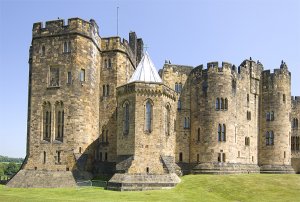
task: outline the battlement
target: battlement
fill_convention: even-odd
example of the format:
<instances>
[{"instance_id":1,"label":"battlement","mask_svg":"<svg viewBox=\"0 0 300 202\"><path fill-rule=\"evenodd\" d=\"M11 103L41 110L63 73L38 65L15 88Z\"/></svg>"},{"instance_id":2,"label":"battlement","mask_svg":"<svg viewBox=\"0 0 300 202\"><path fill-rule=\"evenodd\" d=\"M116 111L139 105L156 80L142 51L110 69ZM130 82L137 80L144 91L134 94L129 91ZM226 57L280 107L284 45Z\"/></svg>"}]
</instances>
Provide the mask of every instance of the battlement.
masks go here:
<instances>
[{"instance_id":1,"label":"battlement","mask_svg":"<svg viewBox=\"0 0 300 202\"><path fill-rule=\"evenodd\" d=\"M66 25L64 19L60 19L51 21L46 21L44 27L42 22L38 22L33 24L32 34L34 38L54 36L58 35L74 33L80 34L93 39L96 43L100 43L99 28L95 21L96 20L91 19L89 22L79 18L70 18L69 20L68 18L68 22Z\"/></svg>"},{"instance_id":2,"label":"battlement","mask_svg":"<svg viewBox=\"0 0 300 202\"><path fill-rule=\"evenodd\" d=\"M300 96L291 96L291 100L293 107L300 106Z\"/></svg>"},{"instance_id":3,"label":"battlement","mask_svg":"<svg viewBox=\"0 0 300 202\"><path fill-rule=\"evenodd\" d=\"M163 67L162 71L165 70L169 69L173 71L174 72L179 72L180 74L184 74L189 75L191 71L192 71L194 67L192 66L185 65L171 64L170 62L166 61Z\"/></svg>"}]
</instances>

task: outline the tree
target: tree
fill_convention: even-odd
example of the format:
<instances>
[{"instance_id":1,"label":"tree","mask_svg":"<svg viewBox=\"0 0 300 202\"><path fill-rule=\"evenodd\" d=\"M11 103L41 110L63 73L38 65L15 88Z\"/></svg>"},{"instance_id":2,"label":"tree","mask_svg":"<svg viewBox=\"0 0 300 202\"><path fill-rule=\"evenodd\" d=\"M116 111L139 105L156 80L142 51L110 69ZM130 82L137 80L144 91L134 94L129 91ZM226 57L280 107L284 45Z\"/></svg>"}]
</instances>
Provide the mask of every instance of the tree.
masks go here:
<instances>
[{"instance_id":1,"label":"tree","mask_svg":"<svg viewBox=\"0 0 300 202\"><path fill-rule=\"evenodd\" d=\"M11 176L18 172L19 168L19 167L16 163L12 162L10 162L7 166L6 170L4 172L5 175Z\"/></svg>"}]
</instances>

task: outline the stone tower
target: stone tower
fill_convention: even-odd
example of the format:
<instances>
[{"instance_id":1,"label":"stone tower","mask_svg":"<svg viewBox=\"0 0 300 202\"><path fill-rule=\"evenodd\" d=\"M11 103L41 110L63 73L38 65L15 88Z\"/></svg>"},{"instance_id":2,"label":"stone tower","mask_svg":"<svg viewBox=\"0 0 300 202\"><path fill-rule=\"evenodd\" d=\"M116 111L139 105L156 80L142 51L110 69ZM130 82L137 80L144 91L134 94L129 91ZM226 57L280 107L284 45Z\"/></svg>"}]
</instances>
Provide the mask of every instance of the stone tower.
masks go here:
<instances>
[{"instance_id":1,"label":"stone tower","mask_svg":"<svg viewBox=\"0 0 300 202\"><path fill-rule=\"evenodd\" d=\"M291 125L290 121L291 105L291 75L286 64L282 61L280 69L275 69L273 74L269 70L262 73L261 95L260 127L259 144L259 165L262 173L293 173L294 171L291 166L291 147L290 143L291 137Z\"/></svg>"},{"instance_id":2,"label":"stone tower","mask_svg":"<svg viewBox=\"0 0 300 202\"><path fill-rule=\"evenodd\" d=\"M108 183L108 189L119 190L141 190L146 189L169 188L174 186L181 181L175 173L176 169L174 153L175 149L175 140L174 125L175 115L174 110L175 96L175 92L163 84L147 52L146 53L128 83L125 85L118 87L117 92L118 112L117 123L118 121L117 140L117 163L116 168L117 172Z\"/></svg>"}]
</instances>

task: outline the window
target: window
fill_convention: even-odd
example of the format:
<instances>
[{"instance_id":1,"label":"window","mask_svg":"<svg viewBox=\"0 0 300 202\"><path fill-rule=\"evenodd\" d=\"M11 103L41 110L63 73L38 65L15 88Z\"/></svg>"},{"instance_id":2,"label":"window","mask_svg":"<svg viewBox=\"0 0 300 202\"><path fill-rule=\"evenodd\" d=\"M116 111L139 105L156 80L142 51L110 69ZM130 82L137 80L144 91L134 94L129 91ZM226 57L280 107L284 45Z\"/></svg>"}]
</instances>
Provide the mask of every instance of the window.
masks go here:
<instances>
[{"instance_id":1,"label":"window","mask_svg":"<svg viewBox=\"0 0 300 202\"><path fill-rule=\"evenodd\" d=\"M294 129L298 129L298 119L297 118L293 118L292 125L293 130Z\"/></svg>"},{"instance_id":2,"label":"window","mask_svg":"<svg viewBox=\"0 0 300 202\"><path fill-rule=\"evenodd\" d=\"M105 141L107 144L108 142L108 130L106 130Z\"/></svg>"},{"instance_id":3,"label":"window","mask_svg":"<svg viewBox=\"0 0 300 202\"><path fill-rule=\"evenodd\" d=\"M106 58L104 61L104 67L107 68L108 68L108 60Z\"/></svg>"},{"instance_id":4,"label":"window","mask_svg":"<svg viewBox=\"0 0 300 202\"><path fill-rule=\"evenodd\" d=\"M102 152L100 152L99 155L99 160L102 161Z\"/></svg>"},{"instance_id":5,"label":"window","mask_svg":"<svg viewBox=\"0 0 300 202\"><path fill-rule=\"evenodd\" d=\"M292 137L291 138L291 150L295 150L296 137L294 136Z\"/></svg>"},{"instance_id":6,"label":"window","mask_svg":"<svg viewBox=\"0 0 300 202\"><path fill-rule=\"evenodd\" d=\"M219 110L220 108L220 99L218 98L216 98L216 110Z\"/></svg>"},{"instance_id":7,"label":"window","mask_svg":"<svg viewBox=\"0 0 300 202\"><path fill-rule=\"evenodd\" d=\"M42 46L41 51L41 56L45 56L45 46Z\"/></svg>"},{"instance_id":8,"label":"window","mask_svg":"<svg viewBox=\"0 0 300 202\"><path fill-rule=\"evenodd\" d=\"M166 106L165 115L165 133L166 135L170 135L170 106L168 105Z\"/></svg>"},{"instance_id":9,"label":"window","mask_svg":"<svg viewBox=\"0 0 300 202\"><path fill-rule=\"evenodd\" d=\"M80 146L79 148L79 152L81 155L82 151L82 148Z\"/></svg>"},{"instance_id":10,"label":"window","mask_svg":"<svg viewBox=\"0 0 300 202\"><path fill-rule=\"evenodd\" d=\"M190 128L190 118L189 117L185 117L184 120L184 129L186 129Z\"/></svg>"},{"instance_id":11,"label":"window","mask_svg":"<svg viewBox=\"0 0 300 202\"><path fill-rule=\"evenodd\" d=\"M64 130L64 109L63 102L56 102L55 107L55 122L56 126L55 131L55 139L61 141L63 140Z\"/></svg>"},{"instance_id":12,"label":"window","mask_svg":"<svg viewBox=\"0 0 300 202\"><path fill-rule=\"evenodd\" d=\"M221 153L223 152L219 153L218 154L218 162L225 162L225 153Z\"/></svg>"},{"instance_id":13,"label":"window","mask_svg":"<svg viewBox=\"0 0 300 202\"><path fill-rule=\"evenodd\" d=\"M101 142L104 142L104 137L105 133L104 135L105 131L106 130L102 130L101 138Z\"/></svg>"},{"instance_id":14,"label":"window","mask_svg":"<svg viewBox=\"0 0 300 202\"><path fill-rule=\"evenodd\" d=\"M146 167L146 172L148 175L149 171L149 167Z\"/></svg>"},{"instance_id":15,"label":"window","mask_svg":"<svg viewBox=\"0 0 300 202\"><path fill-rule=\"evenodd\" d=\"M106 96L109 96L110 92L110 90L109 85L106 85Z\"/></svg>"},{"instance_id":16,"label":"window","mask_svg":"<svg viewBox=\"0 0 300 202\"><path fill-rule=\"evenodd\" d=\"M250 99L250 97L248 93L247 95L247 103L249 103Z\"/></svg>"},{"instance_id":17,"label":"window","mask_svg":"<svg viewBox=\"0 0 300 202\"><path fill-rule=\"evenodd\" d=\"M204 81L202 84L202 89L204 97L207 97L208 86L207 81Z\"/></svg>"},{"instance_id":18,"label":"window","mask_svg":"<svg viewBox=\"0 0 300 202\"><path fill-rule=\"evenodd\" d=\"M108 159L108 155L106 151L105 153L105 161L109 160Z\"/></svg>"},{"instance_id":19,"label":"window","mask_svg":"<svg viewBox=\"0 0 300 202\"><path fill-rule=\"evenodd\" d=\"M71 42L69 41L70 42L65 41L63 47L63 52L66 53L70 53L71 51Z\"/></svg>"},{"instance_id":20,"label":"window","mask_svg":"<svg viewBox=\"0 0 300 202\"><path fill-rule=\"evenodd\" d=\"M245 137L245 146L249 146L250 144L250 137Z\"/></svg>"},{"instance_id":21,"label":"window","mask_svg":"<svg viewBox=\"0 0 300 202\"><path fill-rule=\"evenodd\" d=\"M55 87L59 86L59 68L55 67L51 67L50 70L49 85L51 87Z\"/></svg>"},{"instance_id":22,"label":"window","mask_svg":"<svg viewBox=\"0 0 300 202\"><path fill-rule=\"evenodd\" d=\"M61 151L56 151L57 154L56 163L59 164L61 163Z\"/></svg>"},{"instance_id":23,"label":"window","mask_svg":"<svg viewBox=\"0 0 300 202\"><path fill-rule=\"evenodd\" d=\"M225 103L224 109L227 110L228 110L228 100L229 99L225 98L225 102L224 105Z\"/></svg>"},{"instance_id":24,"label":"window","mask_svg":"<svg viewBox=\"0 0 300 202\"><path fill-rule=\"evenodd\" d=\"M85 80L85 69L81 69L80 72L80 82L84 82Z\"/></svg>"},{"instance_id":25,"label":"window","mask_svg":"<svg viewBox=\"0 0 300 202\"><path fill-rule=\"evenodd\" d=\"M108 59L108 68L111 68L112 67L112 63L111 59Z\"/></svg>"},{"instance_id":26,"label":"window","mask_svg":"<svg viewBox=\"0 0 300 202\"><path fill-rule=\"evenodd\" d=\"M221 124L218 124L218 141L220 142L222 140L221 133L222 128Z\"/></svg>"},{"instance_id":27,"label":"window","mask_svg":"<svg viewBox=\"0 0 300 202\"><path fill-rule=\"evenodd\" d=\"M200 128L198 128L197 139L198 142L200 142Z\"/></svg>"},{"instance_id":28,"label":"window","mask_svg":"<svg viewBox=\"0 0 300 202\"><path fill-rule=\"evenodd\" d=\"M232 92L235 93L236 91L236 80L232 79Z\"/></svg>"},{"instance_id":29,"label":"window","mask_svg":"<svg viewBox=\"0 0 300 202\"><path fill-rule=\"evenodd\" d=\"M145 108L146 108L145 111L146 111L145 116L145 131L151 133L152 129L152 111L153 111L151 102L149 101L151 100L147 100Z\"/></svg>"},{"instance_id":30,"label":"window","mask_svg":"<svg viewBox=\"0 0 300 202\"><path fill-rule=\"evenodd\" d=\"M124 123L123 130L123 134L126 135L129 133L129 103L127 102L125 102L123 106L124 112Z\"/></svg>"},{"instance_id":31,"label":"window","mask_svg":"<svg viewBox=\"0 0 300 202\"><path fill-rule=\"evenodd\" d=\"M67 84L71 84L72 82L72 76L71 72L68 72L67 75Z\"/></svg>"},{"instance_id":32,"label":"window","mask_svg":"<svg viewBox=\"0 0 300 202\"><path fill-rule=\"evenodd\" d=\"M274 135L273 131L267 131L266 134L266 143L267 147L269 145L274 145Z\"/></svg>"},{"instance_id":33,"label":"window","mask_svg":"<svg viewBox=\"0 0 300 202\"><path fill-rule=\"evenodd\" d=\"M181 93L182 89L182 83L179 83L178 86L178 92Z\"/></svg>"},{"instance_id":34,"label":"window","mask_svg":"<svg viewBox=\"0 0 300 202\"><path fill-rule=\"evenodd\" d=\"M200 159L200 155L198 154L197 154L197 161L198 163Z\"/></svg>"},{"instance_id":35,"label":"window","mask_svg":"<svg viewBox=\"0 0 300 202\"><path fill-rule=\"evenodd\" d=\"M47 163L46 162L46 152L44 150L43 155L43 164Z\"/></svg>"},{"instance_id":36,"label":"window","mask_svg":"<svg viewBox=\"0 0 300 202\"><path fill-rule=\"evenodd\" d=\"M43 140L50 141L51 135L51 106L50 102L44 102L43 107Z\"/></svg>"},{"instance_id":37,"label":"window","mask_svg":"<svg viewBox=\"0 0 300 202\"><path fill-rule=\"evenodd\" d=\"M181 110L181 100L178 100L177 107L178 110Z\"/></svg>"},{"instance_id":38,"label":"window","mask_svg":"<svg viewBox=\"0 0 300 202\"><path fill-rule=\"evenodd\" d=\"M222 126L222 132L221 141L225 142L226 140L226 127L224 123Z\"/></svg>"},{"instance_id":39,"label":"window","mask_svg":"<svg viewBox=\"0 0 300 202\"><path fill-rule=\"evenodd\" d=\"M286 96L287 95L283 94L283 101L285 104L286 100Z\"/></svg>"},{"instance_id":40,"label":"window","mask_svg":"<svg viewBox=\"0 0 300 202\"><path fill-rule=\"evenodd\" d=\"M179 154L179 162L182 162L183 160L183 155L181 151Z\"/></svg>"},{"instance_id":41,"label":"window","mask_svg":"<svg viewBox=\"0 0 300 202\"><path fill-rule=\"evenodd\" d=\"M269 121L274 121L274 113L272 110L271 112L267 112L266 115L266 120Z\"/></svg>"},{"instance_id":42,"label":"window","mask_svg":"<svg viewBox=\"0 0 300 202\"><path fill-rule=\"evenodd\" d=\"M247 120L251 120L251 112L249 111L247 111Z\"/></svg>"},{"instance_id":43,"label":"window","mask_svg":"<svg viewBox=\"0 0 300 202\"><path fill-rule=\"evenodd\" d=\"M222 97L220 100L220 109L223 110L224 108L224 99Z\"/></svg>"},{"instance_id":44,"label":"window","mask_svg":"<svg viewBox=\"0 0 300 202\"><path fill-rule=\"evenodd\" d=\"M299 148L300 142L300 137L298 137L300 136L296 137L296 150L299 151L300 147Z\"/></svg>"},{"instance_id":45,"label":"window","mask_svg":"<svg viewBox=\"0 0 300 202\"><path fill-rule=\"evenodd\" d=\"M178 92L178 83L176 81L175 86L175 92Z\"/></svg>"}]
</instances>

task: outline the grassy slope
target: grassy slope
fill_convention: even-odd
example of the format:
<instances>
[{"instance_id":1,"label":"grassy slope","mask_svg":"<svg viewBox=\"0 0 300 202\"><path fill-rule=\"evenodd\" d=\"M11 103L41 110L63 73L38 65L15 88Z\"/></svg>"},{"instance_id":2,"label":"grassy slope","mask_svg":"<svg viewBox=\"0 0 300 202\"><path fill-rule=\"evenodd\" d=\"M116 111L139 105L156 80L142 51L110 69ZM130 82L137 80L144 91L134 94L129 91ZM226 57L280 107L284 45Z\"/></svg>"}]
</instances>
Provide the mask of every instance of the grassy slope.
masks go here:
<instances>
[{"instance_id":1,"label":"grassy slope","mask_svg":"<svg viewBox=\"0 0 300 202\"><path fill-rule=\"evenodd\" d=\"M175 201L237 201L253 201L257 202L272 201L272 202L279 201L300 201L300 175L268 175L257 174L253 175L190 175L182 177L182 182L173 189L169 190L146 191L140 192L117 192L104 190L101 188L84 188L78 189L74 188L64 189L34 189L8 188L4 186L0 186L0 201Z\"/></svg>"}]
</instances>

